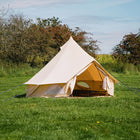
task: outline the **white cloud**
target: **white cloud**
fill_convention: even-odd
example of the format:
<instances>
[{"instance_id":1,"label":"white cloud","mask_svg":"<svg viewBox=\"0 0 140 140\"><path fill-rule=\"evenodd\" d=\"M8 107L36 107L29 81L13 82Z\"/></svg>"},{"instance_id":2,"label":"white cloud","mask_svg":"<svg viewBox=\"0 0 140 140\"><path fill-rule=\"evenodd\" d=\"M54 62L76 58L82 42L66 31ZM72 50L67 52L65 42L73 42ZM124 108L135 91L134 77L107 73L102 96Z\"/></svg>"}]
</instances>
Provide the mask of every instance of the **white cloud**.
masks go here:
<instances>
[{"instance_id":1,"label":"white cloud","mask_svg":"<svg viewBox=\"0 0 140 140\"><path fill-rule=\"evenodd\" d=\"M46 4L50 4L56 2L63 1L61 0L12 0L14 1L10 1L4 4L4 6L9 5L11 9L12 8L24 8L32 6L40 6Z\"/></svg>"},{"instance_id":2,"label":"white cloud","mask_svg":"<svg viewBox=\"0 0 140 140\"><path fill-rule=\"evenodd\" d=\"M1 0L1 4L2 3L0 7L6 7L8 4L10 8L25 8L33 6L42 6L52 4L60 4L58 3L62 4L63 2L63 4L72 3L78 3L86 0L8 0L8 2L2 2Z\"/></svg>"},{"instance_id":3,"label":"white cloud","mask_svg":"<svg viewBox=\"0 0 140 140\"><path fill-rule=\"evenodd\" d=\"M11 8L25 8L33 6L42 6L52 4L75 4L83 2L90 3L90 1L86 0L10 0L4 1L6 0L1 0L0 3L0 7L7 7L8 4L10 7ZM125 4L136 0L107 0L109 1L103 0L93 0L95 6L97 3L98 8L106 8L119 5Z\"/></svg>"}]
</instances>

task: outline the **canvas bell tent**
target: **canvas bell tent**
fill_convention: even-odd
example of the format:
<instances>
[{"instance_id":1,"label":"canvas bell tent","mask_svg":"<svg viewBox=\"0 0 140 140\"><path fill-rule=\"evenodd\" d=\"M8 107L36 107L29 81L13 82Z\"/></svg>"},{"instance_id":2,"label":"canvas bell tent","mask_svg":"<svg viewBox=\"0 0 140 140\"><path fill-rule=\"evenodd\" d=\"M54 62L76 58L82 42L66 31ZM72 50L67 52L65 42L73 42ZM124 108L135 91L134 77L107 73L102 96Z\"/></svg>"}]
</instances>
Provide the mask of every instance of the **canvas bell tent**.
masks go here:
<instances>
[{"instance_id":1,"label":"canvas bell tent","mask_svg":"<svg viewBox=\"0 0 140 140\"><path fill-rule=\"evenodd\" d=\"M88 54L74 41L72 37L70 37L70 38L61 48L61 49L55 57L45 66L35 75L28 81L24 84L27 84L27 97L67 97L76 95L79 96L83 94L84 95L94 96L95 93L99 95L114 95L114 84L118 81L105 70L95 59Z\"/></svg>"}]
</instances>

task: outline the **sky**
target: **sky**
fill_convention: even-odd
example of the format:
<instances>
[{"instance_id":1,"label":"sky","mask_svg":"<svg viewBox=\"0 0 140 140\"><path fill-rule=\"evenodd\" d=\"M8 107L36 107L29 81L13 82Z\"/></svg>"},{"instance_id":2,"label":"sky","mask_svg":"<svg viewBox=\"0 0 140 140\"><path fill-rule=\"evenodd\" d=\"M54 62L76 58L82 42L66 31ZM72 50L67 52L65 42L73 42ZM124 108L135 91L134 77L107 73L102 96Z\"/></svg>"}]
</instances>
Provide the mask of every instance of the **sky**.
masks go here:
<instances>
[{"instance_id":1,"label":"sky","mask_svg":"<svg viewBox=\"0 0 140 140\"><path fill-rule=\"evenodd\" d=\"M140 0L0 0L0 9L4 8L8 8L13 10L15 14L22 14L29 18L34 19L34 20L39 17L40 18L44 19L54 17L52 16L58 17L63 24L67 24L70 28L74 30L76 26L77 27L87 32L89 32L93 34L93 39L99 41L98 44L101 50L97 53L102 54L110 54L112 51L113 47L120 43L124 35L132 33L138 33L138 32L140 28L140 15L139 17L140 9Z\"/></svg>"}]
</instances>

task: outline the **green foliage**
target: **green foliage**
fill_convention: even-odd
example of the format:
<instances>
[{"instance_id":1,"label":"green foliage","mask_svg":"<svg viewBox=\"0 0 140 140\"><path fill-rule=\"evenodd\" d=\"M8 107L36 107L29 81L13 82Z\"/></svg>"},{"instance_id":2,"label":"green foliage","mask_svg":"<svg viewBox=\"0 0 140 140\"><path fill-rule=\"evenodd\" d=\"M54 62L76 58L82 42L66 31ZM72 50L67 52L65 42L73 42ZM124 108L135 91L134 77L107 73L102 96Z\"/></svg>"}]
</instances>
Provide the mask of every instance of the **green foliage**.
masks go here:
<instances>
[{"instance_id":1,"label":"green foliage","mask_svg":"<svg viewBox=\"0 0 140 140\"><path fill-rule=\"evenodd\" d=\"M52 27L56 27L57 26L61 24L59 23L63 23L59 20L58 16L57 18L53 16L52 18L44 19L37 18L38 25L44 28Z\"/></svg>"},{"instance_id":2,"label":"green foliage","mask_svg":"<svg viewBox=\"0 0 140 140\"><path fill-rule=\"evenodd\" d=\"M94 41L91 37L90 39L86 37L88 33L79 29L78 27L74 30L70 29L67 25L63 25L59 19L59 18L52 17L54 18L42 19L38 18L36 23L32 23L34 22L30 19L26 19L23 15L11 15L11 16L4 20L0 19L0 59L4 60L9 62L10 61L17 64L26 63L31 64L29 65L33 67L38 66L42 66L49 62L56 54L59 50L59 47L63 45L69 38L71 36L73 36L76 41L81 44L81 45L86 51L92 55L95 55L95 52L99 49L97 45L97 41Z\"/></svg>"},{"instance_id":3,"label":"green foliage","mask_svg":"<svg viewBox=\"0 0 140 140\"><path fill-rule=\"evenodd\" d=\"M118 45L114 47L113 52L113 56L114 56L118 59L125 63L128 62L126 63L131 63L136 64L134 65L140 64L140 32L136 33L138 34L131 34L133 33L124 36L122 40Z\"/></svg>"},{"instance_id":4,"label":"green foliage","mask_svg":"<svg viewBox=\"0 0 140 140\"><path fill-rule=\"evenodd\" d=\"M9 19L5 21L3 21L3 26L1 27L2 29L0 31L1 36L0 37L0 58L3 60L9 60L17 64L26 62L26 55L27 45L25 41L25 34L27 34L27 30L28 26L30 26L31 23L30 20L26 20L20 15L14 15L16 16L11 15Z\"/></svg>"},{"instance_id":5,"label":"green foliage","mask_svg":"<svg viewBox=\"0 0 140 140\"><path fill-rule=\"evenodd\" d=\"M139 65L135 65L131 63L124 63L121 61L115 58L115 57L111 55L107 55L103 54L105 55L97 55L97 58L96 58L99 62L107 71L112 72L127 73L127 74L134 73L140 73Z\"/></svg>"},{"instance_id":6,"label":"green foliage","mask_svg":"<svg viewBox=\"0 0 140 140\"><path fill-rule=\"evenodd\" d=\"M135 64L130 63L126 63L125 65L124 63L124 72L127 73L133 73L138 72L136 73L140 72L138 69L138 66L133 65Z\"/></svg>"},{"instance_id":7,"label":"green foliage","mask_svg":"<svg viewBox=\"0 0 140 140\"><path fill-rule=\"evenodd\" d=\"M6 62L0 60L0 77L4 77L15 76L23 76L32 75L36 73L37 73L37 70L38 72L40 68L33 68L28 64L20 64L18 65L14 63L10 62L8 62L10 63Z\"/></svg>"},{"instance_id":8,"label":"green foliage","mask_svg":"<svg viewBox=\"0 0 140 140\"><path fill-rule=\"evenodd\" d=\"M102 97L98 98L94 97L88 98L28 98L12 98L14 95L26 93L26 86L22 86L0 95L0 139L5 139L9 140L14 139L28 139L32 140L36 139L47 140L45 139L55 140L62 139L73 140L86 139L90 140L97 139L101 139L106 140L115 139L139 140L140 136L140 123L139 118L140 98L126 87L122 85L116 85L115 90L115 97ZM30 76L25 76L23 77L0 77L0 92L25 82L32 77ZM115 77L119 79L125 83L129 86L134 89L140 89L140 75L127 75L114 73Z\"/></svg>"},{"instance_id":9,"label":"green foliage","mask_svg":"<svg viewBox=\"0 0 140 140\"><path fill-rule=\"evenodd\" d=\"M138 71L140 71L140 64L138 64L137 67Z\"/></svg>"}]
</instances>

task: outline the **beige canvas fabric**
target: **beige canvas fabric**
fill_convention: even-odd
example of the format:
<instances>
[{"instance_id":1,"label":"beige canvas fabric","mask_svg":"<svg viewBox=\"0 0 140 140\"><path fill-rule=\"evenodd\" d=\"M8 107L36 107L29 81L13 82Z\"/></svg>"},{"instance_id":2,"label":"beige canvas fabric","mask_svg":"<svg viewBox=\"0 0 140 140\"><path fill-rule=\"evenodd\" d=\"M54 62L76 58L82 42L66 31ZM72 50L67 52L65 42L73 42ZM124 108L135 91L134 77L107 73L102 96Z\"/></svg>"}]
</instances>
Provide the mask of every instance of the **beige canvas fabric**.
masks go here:
<instances>
[{"instance_id":1,"label":"beige canvas fabric","mask_svg":"<svg viewBox=\"0 0 140 140\"><path fill-rule=\"evenodd\" d=\"M74 41L72 37L71 37L67 43L63 45L61 50L47 65L43 68L32 78L27 82L24 84L40 85L47 84L62 83L66 83L73 77L78 73L86 66L93 61L95 61L95 59L89 55Z\"/></svg>"},{"instance_id":2,"label":"beige canvas fabric","mask_svg":"<svg viewBox=\"0 0 140 140\"><path fill-rule=\"evenodd\" d=\"M89 55L74 41L72 37L70 37L70 38L61 48L61 49L55 57L45 66L34 76L28 81L24 84L27 84L27 97L66 97L72 94L73 90L76 89L80 89L77 85L78 80L79 81L86 81L90 87L88 90L92 90L101 91L105 90L109 91L109 94L112 95L114 94L114 83L118 81L105 70L94 58ZM106 86L106 89L103 88L103 83L104 79L107 75L108 76L110 83L111 86Z\"/></svg>"}]
</instances>

